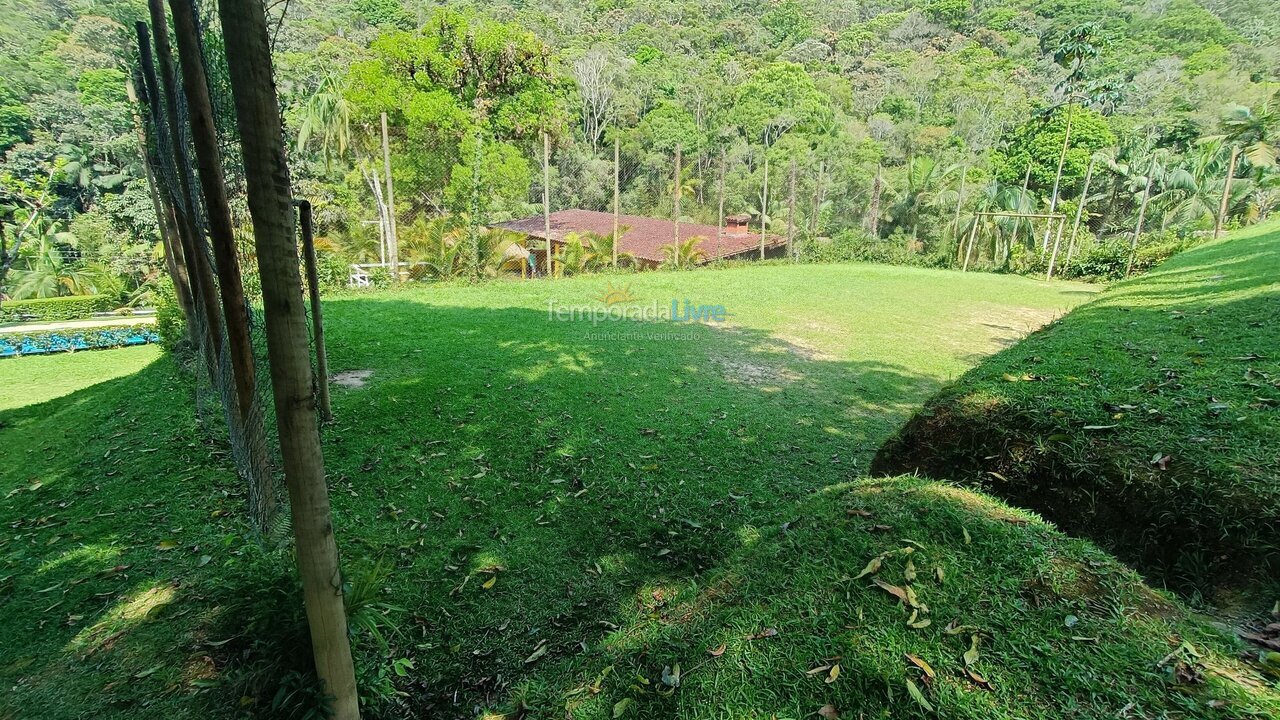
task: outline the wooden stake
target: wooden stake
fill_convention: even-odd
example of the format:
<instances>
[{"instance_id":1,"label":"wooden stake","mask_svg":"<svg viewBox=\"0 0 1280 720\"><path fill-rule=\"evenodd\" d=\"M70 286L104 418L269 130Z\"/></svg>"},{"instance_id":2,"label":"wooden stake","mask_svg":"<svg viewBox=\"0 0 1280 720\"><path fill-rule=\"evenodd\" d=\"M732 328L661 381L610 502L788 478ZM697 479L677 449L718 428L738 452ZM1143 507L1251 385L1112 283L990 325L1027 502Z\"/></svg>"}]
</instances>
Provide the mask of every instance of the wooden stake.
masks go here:
<instances>
[{"instance_id":1,"label":"wooden stake","mask_svg":"<svg viewBox=\"0 0 1280 720\"><path fill-rule=\"evenodd\" d=\"M674 168L674 197L673 204L674 226L674 241L677 249L681 241L680 221L681 217L681 208L682 190L681 185L682 163L682 146L678 142L675 147Z\"/></svg>"},{"instance_id":2,"label":"wooden stake","mask_svg":"<svg viewBox=\"0 0 1280 720\"><path fill-rule=\"evenodd\" d=\"M298 205L300 228L306 272L311 313L312 333L316 356L316 386L320 412L323 420L327 422L333 419L331 408L327 362L327 351L324 336L324 330L318 271L318 262L314 242L312 204L307 200L299 200Z\"/></svg>"},{"instance_id":3,"label":"wooden stake","mask_svg":"<svg viewBox=\"0 0 1280 720\"><path fill-rule=\"evenodd\" d=\"M612 265L616 269L618 265L618 256L620 239L619 234L620 202L620 139L615 136L614 149L613 200L613 222Z\"/></svg>"},{"instance_id":4,"label":"wooden stake","mask_svg":"<svg viewBox=\"0 0 1280 720\"><path fill-rule=\"evenodd\" d=\"M549 165L550 141L548 132L542 131L543 149L543 206L545 249L546 256L545 267L548 279L553 276L552 250L550 227L550 195L549 186L550 178Z\"/></svg>"},{"instance_id":5,"label":"wooden stake","mask_svg":"<svg viewBox=\"0 0 1280 720\"><path fill-rule=\"evenodd\" d=\"M767 144L764 149L763 182L760 213L761 217L760 244L759 245L759 259L763 260L765 257L765 251L768 205L768 190L769 170L768 147Z\"/></svg>"},{"instance_id":6,"label":"wooden stake","mask_svg":"<svg viewBox=\"0 0 1280 720\"><path fill-rule=\"evenodd\" d=\"M715 260L719 260L721 255L721 251L724 229L724 210L725 196L726 164L725 151L721 148L720 159L718 189L718 214L717 231L715 253Z\"/></svg>"},{"instance_id":7,"label":"wooden stake","mask_svg":"<svg viewBox=\"0 0 1280 720\"><path fill-rule=\"evenodd\" d=\"M1229 166L1224 183L1224 188L1217 217L1216 216L1213 237L1215 240L1221 235L1226 216L1228 209L1230 194L1239 155L1239 147L1233 146L1231 152Z\"/></svg>"},{"instance_id":8,"label":"wooden stake","mask_svg":"<svg viewBox=\"0 0 1280 720\"><path fill-rule=\"evenodd\" d=\"M1085 206L1088 200L1088 193L1096 162L1096 156L1091 156L1077 210L1068 244L1068 251L1063 264L1069 266L1074 253L1077 234L1083 215Z\"/></svg>"},{"instance_id":9,"label":"wooden stake","mask_svg":"<svg viewBox=\"0 0 1280 720\"><path fill-rule=\"evenodd\" d=\"M381 112L381 137L384 163L385 189L385 200L387 220L387 241L392 280L396 283L400 281L398 246L398 232L394 201L394 193L388 135L387 113Z\"/></svg>"},{"instance_id":10,"label":"wooden stake","mask_svg":"<svg viewBox=\"0 0 1280 720\"><path fill-rule=\"evenodd\" d=\"M330 716L336 720L355 720L360 716L343 599L342 580L325 476L313 387L311 362L294 226L288 165L272 66L269 35L263 6L259 0L219 0L220 16L228 64L247 185L248 205L253 221L256 253L262 285L268 351L285 477L289 492L297 562L302 584L317 675L324 684L323 692L331 697Z\"/></svg>"},{"instance_id":11,"label":"wooden stake","mask_svg":"<svg viewBox=\"0 0 1280 720\"><path fill-rule=\"evenodd\" d=\"M796 190L797 163L793 157L790 164L789 192L788 205L787 250L788 256L795 261L796 253L794 243L795 230Z\"/></svg>"}]
</instances>

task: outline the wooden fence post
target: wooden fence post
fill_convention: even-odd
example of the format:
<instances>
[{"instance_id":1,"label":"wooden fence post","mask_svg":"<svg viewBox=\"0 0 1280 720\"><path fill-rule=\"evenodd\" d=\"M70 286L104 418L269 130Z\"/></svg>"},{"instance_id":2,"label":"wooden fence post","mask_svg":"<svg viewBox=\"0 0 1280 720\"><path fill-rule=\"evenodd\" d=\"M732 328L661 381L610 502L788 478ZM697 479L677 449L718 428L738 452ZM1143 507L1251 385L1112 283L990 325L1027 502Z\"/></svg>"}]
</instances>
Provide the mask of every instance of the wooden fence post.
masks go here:
<instances>
[{"instance_id":1,"label":"wooden fence post","mask_svg":"<svg viewBox=\"0 0 1280 720\"><path fill-rule=\"evenodd\" d=\"M268 351L285 477L289 492L297 563L302 584L317 673L332 700L330 716L336 720L359 719L358 701L345 613L338 553L326 484L313 387L306 315L303 303L289 176L278 98L275 90L268 30L263 6L259 0L218 0L225 43L247 185L249 211L253 220L256 252L262 284Z\"/></svg>"},{"instance_id":2,"label":"wooden fence post","mask_svg":"<svg viewBox=\"0 0 1280 720\"><path fill-rule=\"evenodd\" d=\"M550 213L550 191L549 187L550 179L549 163L550 145L549 135L544 129L542 133L543 147L543 210L545 245L545 251L546 255L545 264L546 273L548 278L553 277L553 270Z\"/></svg>"},{"instance_id":3,"label":"wooden fence post","mask_svg":"<svg viewBox=\"0 0 1280 720\"><path fill-rule=\"evenodd\" d=\"M314 243L313 224L313 212L311 203L305 199L297 202L299 212L300 232L302 242L311 310L312 334L316 350L316 384L319 407L322 418L327 422L333 419L330 402L329 379L319 281L318 264Z\"/></svg>"},{"instance_id":4,"label":"wooden fence post","mask_svg":"<svg viewBox=\"0 0 1280 720\"><path fill-rule=\"evenodd\" d=\"M612 264L615 270L618 264L619 241L620 191L620 139L615 136L614 148L613 187L613 210Z\"/></svg>"},{"instance_id":5,"label":"wooden fence post","mask_svg":"<svg viewBox=\"0 0 1280 720\"><path fill-rule=\"evenodd\" d=\"M384 164L384 170L386 189L385 201L387 216L387 236L388 252L393 282L399 283L400 279L398 245L398 231L394 200L394 193L391 166L391 159L389 147L387 117L386 112L381 112L381 136Z\"/></svg>"}]
</instances>

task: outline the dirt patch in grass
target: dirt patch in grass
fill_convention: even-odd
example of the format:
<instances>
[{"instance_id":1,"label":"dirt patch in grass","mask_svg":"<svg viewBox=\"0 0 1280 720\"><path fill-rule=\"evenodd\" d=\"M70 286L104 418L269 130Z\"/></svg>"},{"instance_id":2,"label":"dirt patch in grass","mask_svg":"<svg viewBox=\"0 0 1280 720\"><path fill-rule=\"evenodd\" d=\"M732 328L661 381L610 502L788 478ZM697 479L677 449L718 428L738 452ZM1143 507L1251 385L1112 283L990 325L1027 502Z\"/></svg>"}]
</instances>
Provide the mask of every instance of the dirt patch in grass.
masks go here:
<instances>
[{"instance_id":1,"label":"dirt patch in grass","mask_svg":"<svg viewBox=\"0 0 1280 720\"><path fill-rule=\"evenodd\" d=\"M365 387L369 379L373 374L373 370L349 370L336 373L330 377L330 383L343 388L352 389L361 389Z\"/></svg>"}]
</instances>

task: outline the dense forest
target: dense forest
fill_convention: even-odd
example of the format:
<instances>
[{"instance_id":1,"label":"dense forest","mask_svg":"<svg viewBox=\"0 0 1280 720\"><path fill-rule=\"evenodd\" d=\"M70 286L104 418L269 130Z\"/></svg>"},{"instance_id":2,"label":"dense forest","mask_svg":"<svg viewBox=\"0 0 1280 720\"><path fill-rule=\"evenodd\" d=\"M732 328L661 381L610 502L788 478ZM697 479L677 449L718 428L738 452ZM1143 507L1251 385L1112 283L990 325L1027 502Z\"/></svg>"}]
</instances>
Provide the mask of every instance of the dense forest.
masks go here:
<instances>
[{"instance_id":1,"label":"dense forest","mask_svg":"<svg viewBox=\"0 0 1280 720\"><path fill-rule=\"evenodd\" d=\"M524 0L514 3L289 0L274 3L276 75L293 148L294 191L314 202L326 264L340 283L350 262L378 262L387 212L397 218L399 258L420 264L422 278L484 273L502 260L490 223L541 211L544 134L551 149L550 196L554 208L611 209L616 146L623 212L685 218L715 224L723 213L750 213L753 226L794 235L799 256L812 259L854 259L1043 272L1052 225L995 213L1040 213L1084 220L1062 274L1110 278L1227 227L1265 219L1280 202L1276 155L1280 134L1280 6L1266 0L1008 0L732 1ZM122 304L149 302L163 274L155 217L140 148L143 130L130 83L137 56L132 24L147 14L140 0L9 0L0 23L0 260L0 289L10 299L85 294L114 296ZM390 212L382 192L381 114L387 115L395 200ZM564 269L588 269L591 258L582 256ZM979 248L964 249L965 237L980 237Z\"/></svg>"}]
</instances>

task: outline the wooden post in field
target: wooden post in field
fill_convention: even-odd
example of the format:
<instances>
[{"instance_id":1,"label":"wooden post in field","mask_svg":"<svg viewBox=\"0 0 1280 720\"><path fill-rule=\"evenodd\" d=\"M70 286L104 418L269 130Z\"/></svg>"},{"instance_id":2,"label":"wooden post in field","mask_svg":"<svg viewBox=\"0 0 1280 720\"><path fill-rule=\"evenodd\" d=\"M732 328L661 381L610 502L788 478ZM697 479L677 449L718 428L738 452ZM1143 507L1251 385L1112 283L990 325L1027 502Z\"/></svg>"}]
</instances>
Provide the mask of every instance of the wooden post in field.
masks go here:
<instances>
[{"instance_id":1,"label":"wooden post in field","mask_svg":"<svg viewBox=\"0 0 1280 720\"><path fill-rule=\"evenodd\" d=\"M767 221L769 169L768 148L767 144L764 149L763 178L763 183L760 212L761 222L759 253L759 259L763 260L765 257L765 252Z\"/></svg>"},{"instance_id":2,"label":"wooden post in field","mask_svg":"<svg viewBox=\"0 0 1280 720\"><path fill-rule=\"evenodd\" d=\"M953 221L952 236L953 240L958 239L959 223L966 184L968 167L965 164L962 168L962 174L959 187ZM963 243L957 243L962 247Z\"/></svg>"},{"instance_id":3,"label":"wooden post in field","mask_svg":"<svg viewBox=\"0 0 1280 720\"><path fill-rule=\"evenodd\" d=\"M982 216L980 213L974 215L973 226L969 234L967 248L965 255L962 272L967 272L971 259L976 239L980 225Z\"/></svg>"},{"instance_id":4,"label":"wooden post in field","mask_svg":"<svg viewBox=\"0 0 1280 720\"><path fill-rule=\"evenodd\" d=\"M613 197L613 223L612 246L612 264L615 270L618 265L618 255L620 239L619 234L620 202L620 140L615 135L614 150Z\"/></svg>"},{"instance_id":5,"label":"wooden post in field","mask_svg":"<svg viewBox=\"0 0 1280 720\"><path fill-rule=\"evenodd\" d=\"M256 253L261 277L268 351L285 477L289 495L296 551L317 674L324 685L323 692L331 697L330 716L336 720L355 720L360 716L343 599L341 573L326 484L313 387L307 328L295 236L290 184L278 99L275 91L268 30L263 6L259 0L218 0L225 43L247 185L248 205L253 221Z\"/></svg>"},{"instance_id":6,"label":"wooden post in field","mask_svg":"<svg viewBox=\"0 0 1280 720\"><path fill-rule=\"evenodd\" d=\"M1078 230L1080 226L1088 199L1088 193L1092 177L1096 163L1096 156L1091 156L1084 183L1073 224L1071 233L1069 237L1067 254L1064 262L1064 266L1069 265L1073 257Z\"/></svg>"},{"instance_id":7,"label":"wooden post in field","mask_svg":"<svg viewBox=\"0 0 1280 720\"><path fill-rule=\"evenodd\" d=\"M144 121L138 110L139 104L150 104L138 95L138 88L145 86L139 68L136 72L137 80L130 78L126 85L126 94L130 103L150 197L157 222L157 228L165 256L166 269L174 286L179 305L185 319L189 321L194 311L186 271L171 205L158 189L155 172L160 167L156 149L148 143ZM188 331L194 326L188 322Z\"/></svg>"},{"instance_id":8,"label":"wooden post in field","mask_svg":"<svg viewBox=\"0 0 1280 720\"><path fill-rule=\"evenodd\" d=\"M823 199L822 194L823 188L825 181L825 159L819 161L819 165L817 179L812 197L811 210L808 224L809 226L809 233L811 237L816 237L818 232L818 226L819 216Z\"/></svg>"},{"instance_id":9,"label":"wooden post in field","mask_svg":"<svg viewBox=\"0 0 1280 720\"><path fill-rule=\"evenodd\" d=\"M1053 244L1046 275L1046 281L1052 279L1056 261L1058 254L1065 226L1065 216L1058 218L1058 225Z\"/></svg>"},{"instance_id":10,"label":"wooden post in field","mask_svg":"<svg viewBox=\"0 0 1280 720\"><path fill-rule=\"evenodd\" d=\"M715 255L714 259L718 261L720 259L724 228L724 213L726 170L725 150L721 149L719 170L718 193L718 216Z\"/></svg>"},{"instance_id":11,"label":"wooden post in field","mask_svg":"<svg viewBox=\"0 0 1280 720\"><path fill-rule=\"evenodd\" d=\"M327 352L325 341L318 271L318 262L314 242L312 204L307 200L300 200L297 204L307 280L312 322L312 334L316 350L316 385L319 408L322 418L327 422L332 420L327 362Z\"/></svg>"},{"instance_id":12,"label":"wooden post in field","mask_svg":"<svg viewBox=\"0 0 1280 720\"><path fill-rule=\"evenodd\" d=\"M1239 156L1239 147L1233 146L1231 152L1228 170L1224 182L1224 188L1220 204L1219 211L1215 220L1215 224L1213 238L1216 239L1221 235L1227 212L1229 203L1231 189Z\"/></svg>"},{"instance_id":13,"label":"wooden post in field","mask_svg":"<svg viewBox=\"0 0 1280 720\"><path fill-rule=\"evenodd\" d=\"M392 281L398 283L400 279L398 247L398 232L394 201L394 194L388 133L387 113L381 112L381 138L384 164L385 186L385 202L387 218L387 242Z\"/></svg>"},{"instance_id":14,"label":"wooden post in field","mask_svg":"<svg viewBox=\"0 0 1280 720\"><path fill-rule=\"evenodd\" d=\"M674 166L674 195L673 204L674 226L674 241L677 248L681 241L680 223L682 191L681 185L682 165L682 146L678 142L675 147Z\"/></svg>"},{"instance_id":15,"label":"wooden post in field","mask_svg":"<svg viewBox=\"0 0 1280 720\"><path fill-rule=\"evenodd\" d=\"M796 253L794 243L795 227L796 193L796 185L797 165L796 160L792 158L790 166L788 209L787 244L787 253L790 259L796 260Z\"/></svg>"},{"instance_id":16,"label":"wooden post in field","mask_svg":"<svg viewBox=\"0 0 1280 720\"><path fill-rule=\"evenodd\" d=\"M878 161L872 189L872 195L869 208L870 220L868 227L868 232L873 238L878 237L878 232L880 208L882 193L882 163Z\"/></svg>"},{"instance_id":17,"label":"wooden post in field","mask_svg":"<svg viewBox=\"0 0 1280 720\"><path fill-rule=\"evenodd\" d=\"M1024 206L1025 206L1029 187L1029 183L1032 167L1029 160L1024 177L1024 182L1019 197L1017 212L1021 213L1025 212ZM1011 247L1017 240L1021 223L1021 218L1016 218L1014 228L1008 241L1009 248L1006 251L1005 255L1006 261L1011 251ZM1034 226L1032 222L1031 232L1034 233Z\"/></svg>"},{"instance_id":18,"label":"wooden post in field","mask_svg":"<svg viewBox=\"0 0 1280 720\"><path fill-rule=\"evenodd\" d=\"M169 42L163 0L150 0L149 7L154 32L154 48L159 64L159 73L164 89L166 122L164 126L176 166L179 182L180 202L174 203L175 216L179 234L182 238L184 259L187 265L194 305L199 308L206 329L204 338L206 362L210 363L209 373L217 373L221 354L221 335L217 293L213 273L207 258L197 239L191 203L194 198L186 170L191 167L180 132L176 98L178 91ZM149 86L154 85L157 71L150 47L140 48L140 60ZM147 34L146 24L139 22L137 29L141 45ZM152 96L159 98L158 90Z\"/></svg>"},{"instance_id":19,"label":"wooden post in field","mask_svg":"<svg viewBox=\"0 0 1280 720\"><path fill-rule=\"evenodd\" d=\"M552 250L550 227L550 192L549 188L550 178L549 164L550 142L548 133L544 129L542 133L543 147L543 210L546 259L545 264L548 279L553 276Z\"/></svg>"},{"instance_id":20,"label":"wooden post in field","mask_svg":"<svg viewBox=\"0 0 1280 720\"><path fill-rule=\"evenodd\" d=\"M212 107L192 0L170 0L182 71L198 174L206 209L206 215L218 278L218 285L226 330L236 399L241 428L250 447L264 449L260 421L255 434L252 410L256 396L255 365L249 327L248 306L244 293L231 212L226 189ZM269 517L262 517L263 527L268 527ZM270 473L264 473L266 482L271 482ZM156 23L157 34L165 29Z\"/></svg>"}]
</instances>

